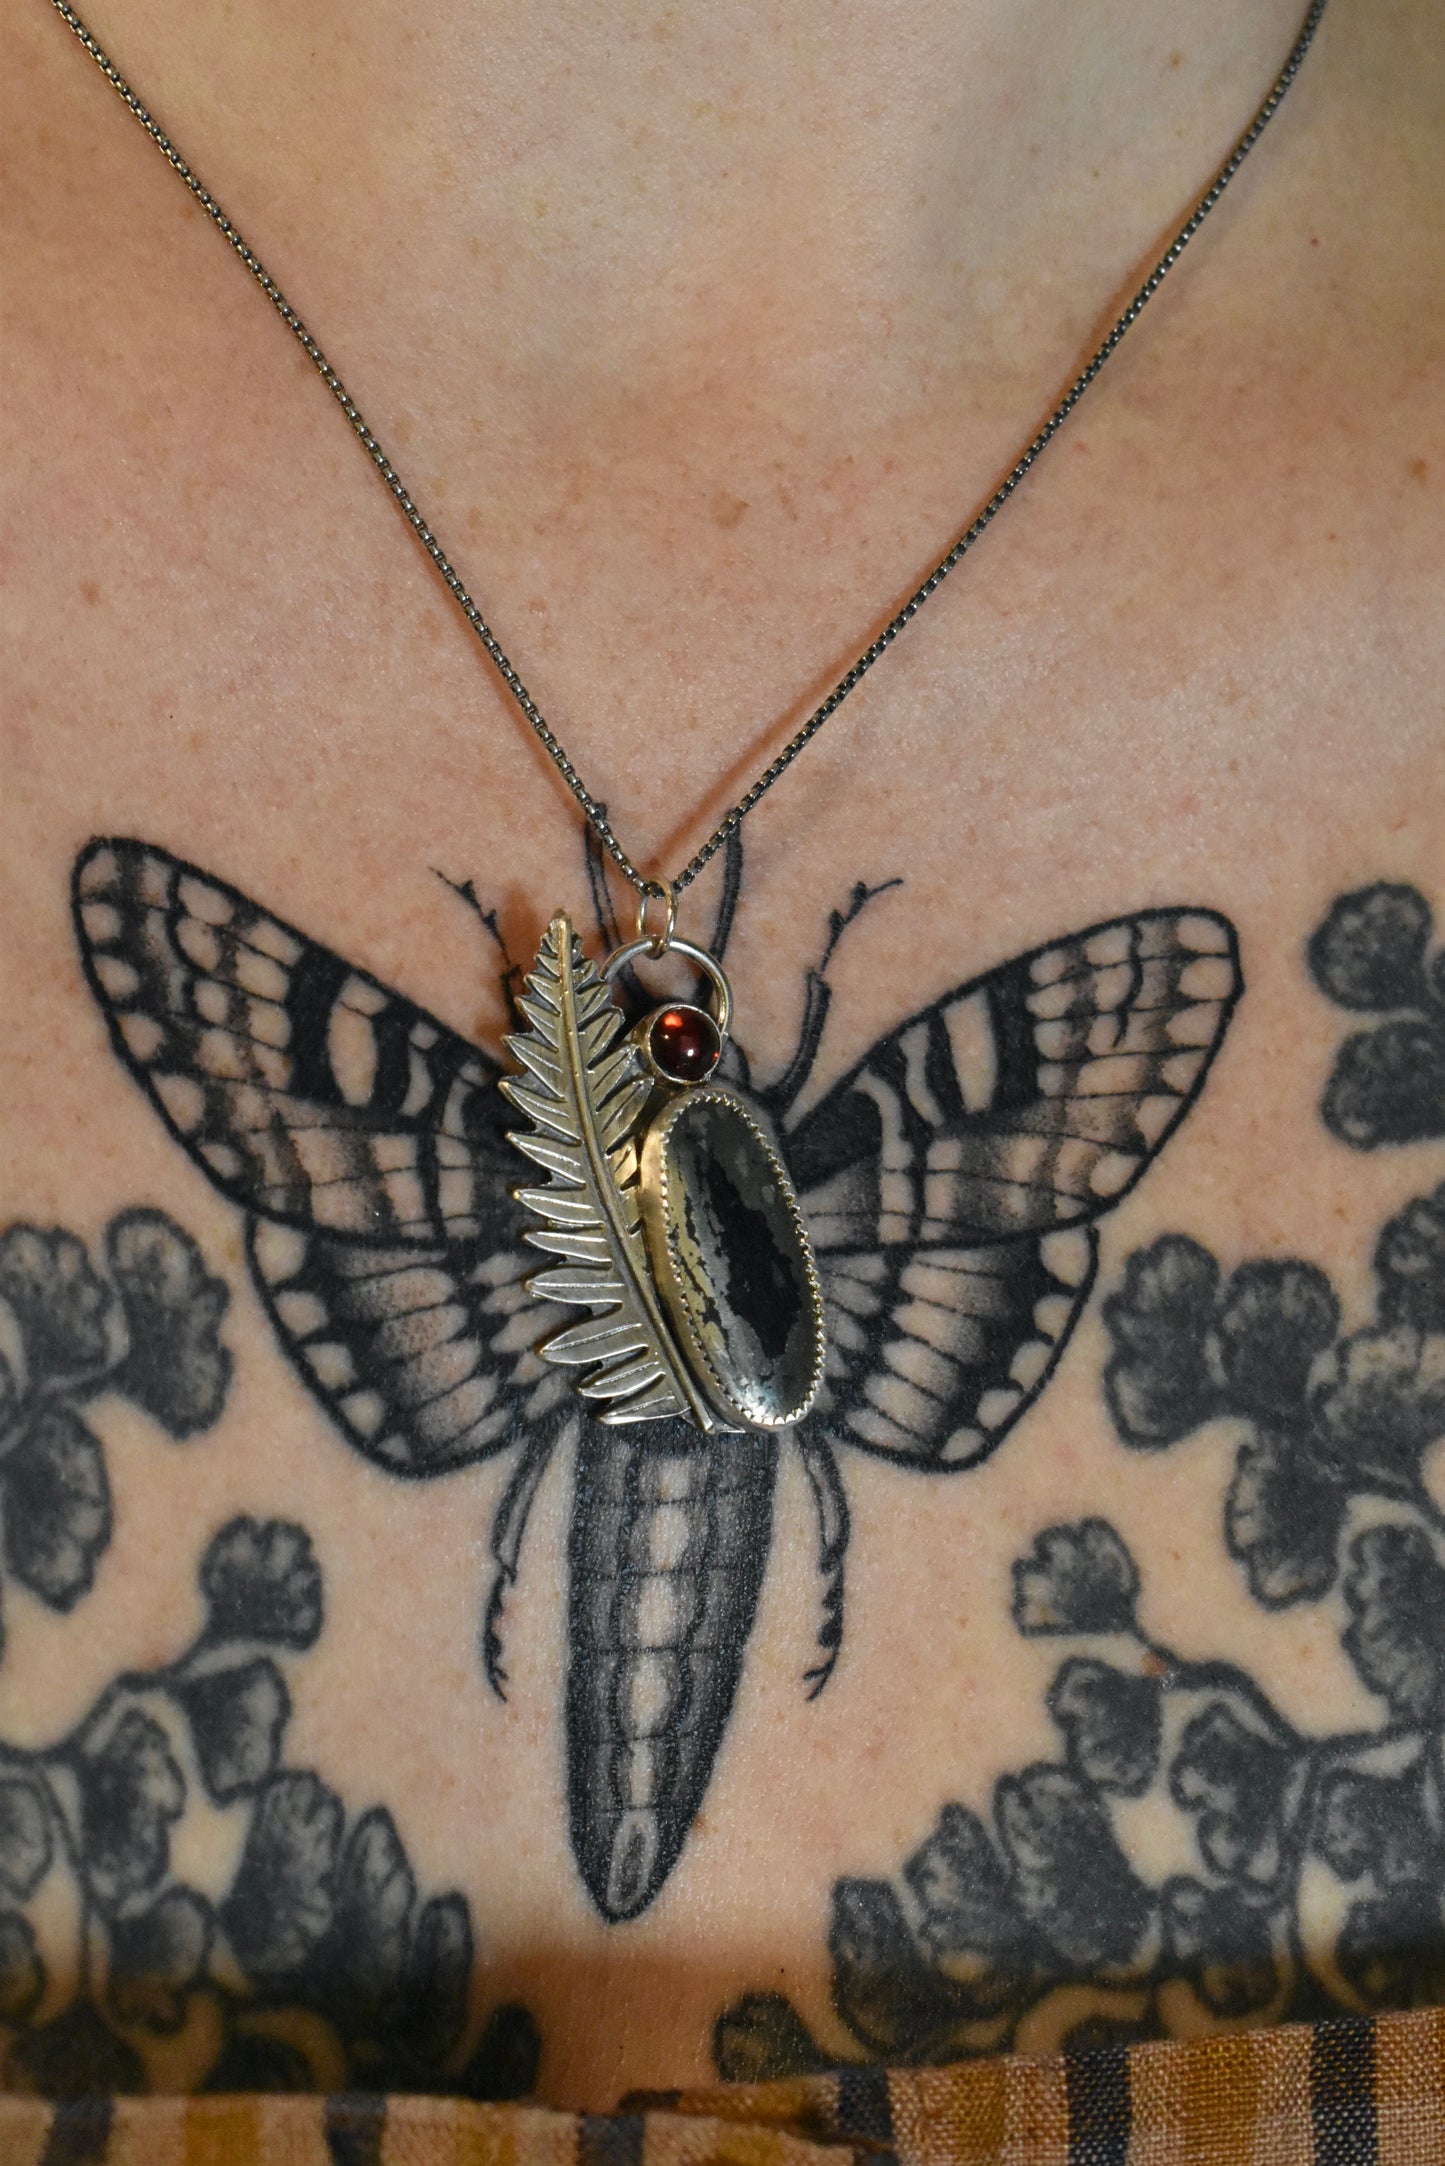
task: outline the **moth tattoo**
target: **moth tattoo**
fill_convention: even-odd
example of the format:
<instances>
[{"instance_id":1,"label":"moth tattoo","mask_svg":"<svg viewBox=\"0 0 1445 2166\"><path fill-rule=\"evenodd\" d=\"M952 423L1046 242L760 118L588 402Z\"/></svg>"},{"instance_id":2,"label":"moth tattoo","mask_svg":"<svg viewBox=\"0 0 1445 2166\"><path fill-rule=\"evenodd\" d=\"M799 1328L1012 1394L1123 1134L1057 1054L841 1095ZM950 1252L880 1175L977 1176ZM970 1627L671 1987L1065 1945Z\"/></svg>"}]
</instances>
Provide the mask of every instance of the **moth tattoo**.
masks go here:
<instances>
[{"instance_id":1,"label":"moth tattoo","mask_svg":"<svg viewBox=\"0 0 1445 2166\"><path fill-rule=\"evenodd\" d=\"M827 1683L840 1646L848 1514L837 1454L850 1447L923 1472L959 1472L983 1461L1031 1405L1054 1370L1094 1279L1097 1219L1131 1190L1196 1100L1242 988L1234 929L1208 909L1153 909L1094 927L972 979L891 1031L808 1111L798 1113L828 1015L827 955L809 974L802 1046L778 1080L759 1088L735 1045L727 1080L777 1145L810 1235L824 1294L828 1370L813 1412L788 1432L706 1434L682 1418L605 1426L536 1349L577 1315L528 1289L539 1262L513 1191L523 1177L497 1060L367 974L210 875L138 840L92 842L74 869L74 911L84 968L119 1055L177 1141L246 1219L249 1266L279 1339L300 1376L353 1448L391 1475L429 1480L508 1451L516 1461L491 1531L495 1576L483 1623L483 1661L496 1690L505 1684L499 1624L534 1498L553 1453L573 1454L565 1724L572 1851L592 1902L609 1922L638 1916L667 1882L701 1803L733 1704L769 1549L778 1451L798 1450L817 1504L823 1615L810 1693Z\"/></svg>"}]
</instances>

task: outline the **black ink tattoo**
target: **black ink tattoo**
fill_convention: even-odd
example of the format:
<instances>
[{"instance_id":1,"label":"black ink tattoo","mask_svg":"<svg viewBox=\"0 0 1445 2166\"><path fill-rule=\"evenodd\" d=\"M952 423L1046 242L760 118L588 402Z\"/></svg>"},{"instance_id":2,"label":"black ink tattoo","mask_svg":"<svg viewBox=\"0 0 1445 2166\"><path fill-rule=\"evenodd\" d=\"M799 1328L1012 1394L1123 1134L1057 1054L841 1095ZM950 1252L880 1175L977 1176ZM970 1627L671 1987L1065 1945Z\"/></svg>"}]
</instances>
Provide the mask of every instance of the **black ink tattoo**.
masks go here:
<instances>
[{"instance_id":1,"label":"black ink tattoo","mask_svg":"<svg viewBox=\"0 0 1445 2166\"><path fill-rule=\"evenodd\" d=\"M1412 886L1379 883L1340 897L1310 940L1307 961L1319 990L1340 1007L1380 1018L1343 1042L1320 1107L1327 1126L1338 1139L1360 1150L1445 1137L1445 946L1429 953L1433 932L1432 912L1426 899Z\"/></svg>"},{"instance_id":2,"label":"black ink tattoo","mask_svg":"<svg viewBox=\"0 0 1445 2166\"><path fill-rule=\"evenodd\" d=\"M508 947L500 922L500 912L494 907L484 907L472 879L457 881L438 871L437 876L448 889L464 902L475 917L499 956L502 972L502 990L511 1029L522 1029L525 1020L518 1004L525 980L525 967L515 961Z\"/></svg>"},{"instance_id":3,"label":"black ink tattoo","mask_svg":"<svg viewBox=\"0 0 1445 2166\"><path fill-rule=\"evenodd\" d=\"M681 1421L650 1425L667 1437L587 1423L579 1454L571 1535L570 1650L566 1712L572 1844L586 1886L601 1891L604 1915L619 1919L634 1915L650 1901L674 1865L702 1797L734 1699L769 1548L777 1444L761 1435L729 1436L722 1452ZM593 1779L576 1780L579 1770L596 1770Z\"/></svg>"},{"instance_id":4,"label":"black ink tattoo","mask_svg":"<svg viewBox=\"0 0 1445 2166\"><path fill-rule=\"evenodd\" d=\"M1105 1393L1120 1438L1136 1450L1166 1448L1216 1417L1234 1416L1245 1425L1225 1508L1225 1538L1255 1601L1270 1610L1324 1598L1340 1580L1342 1538L1365 1504L1395 1504L1407 1515L1357 1538L1347 1590L1369 1576L1363 1561L1406 1540L1428 1544L1427 1527L1445 1538L1445 1523L1423 1479L1423 1456L1445 1433L1445 1187L1414 1202L1382 1229L1375 1252L1376 1317L1361 1330L1340 1334L1340 1304L1325 1274L1312 1264L1290 1260L1245 1263L1224 1282L1211 1252L1183 1236L1167 1236L1129 1260L1122 1289L1104 1304L1114 1352L1105 1373Z\"/></svg>"},{"instance_id":5,"label":"black ink tattoo","mask_svg":"<svg viewBox=\"0 0 1445 2166\"><path fill-rule=\"evenodd\" d=\"M163 2088L218 2091L288 2089L454 2090L480 2098L520 2097L534 2086L538 2034L525 2008L498 2007L477 2038L469 2018L474 1946L468 1903L457 1893L424 1899L390 1813L376 1805L355 1817L316 1773L284 1764L291 1699L281 1662L314 1646L323 1626L322 1576L303 1528L237 1517L212 1539L198 1573L206 1620L194 1644L170 1664L117 1677L79 1724L56 1744L39 1750L0 1740L0 2020L6 2027L4 2086L54 2096L149 2089L159 2066ZM221 1812L232 1824L222 1842L197 1840L195 1829Z\"/></svg>"},{"instance_id":6,"label":"black ink tattoo","mask_svg":"<svg viewBox=\"0 0 1445 2166\"><path fill-rule=\"evenodd\" d=\"M230 1380L230 1356L216 1335L230 1295L223 1281L208 1274L199 1248L187 1233L159 1210L131 1209L113 1218L102 1237L103 1267L94 1263L82 1241L67 1231L17 1223L0 1233L0 1504L5 1571L52 1609L68 1612L88 1592L111 1537L111 1500L103 1444L79 1410L109 1393L122 1394L176 1440L186 1439L212 1425L222 1412Z\"/></svg>"},{"instance_id":7,"label":"black ink tattoo","mask_svg":"<svg viewBox=\"0 0 1445 2166\"><path fill-rule=\"evenodd\" d=\"M396 994L207 874L141 842L97 841L75 867L75 918L85 969L118 1053L178 1142L247 1218L250 1266L279 1338L307 1385L354 1448L392 1475L429 1479L518 1447L518 1462L492 1527L495 1577L481 1636L489 1676L503 1689L502 1612L542 1473L559 1446L575 1453L567 1700L568 1782L574 1855L593 1902L609 1921L637 1915L657 1897L695 1819L730 1715L769 1549L777 1446L769 1438L710 1445L687 1424L660 1421L634 1433L592 1424L565 1378L535 1352L564 1315L529 1291L524 1219L510 1192L525 1179L493 1059ZM1229 923L1203 909L1152 910L1088 930L966 983L888 1035L809 1112L798 1114L828 1013L827 965L845 927L879 890L857 886L808 982L803 1045L774 1085L757 1089L736 1045L726 1075L776 1131L808 1221L829 1305L830 1368L818 1411L794 1432L818 1507L824 1616L811 1690L825 1683L840 1645L848 1513L834 1454L846 1444L926 1472L973 1467L997 1447L1049 1378L1088 1294L1096 1256L1093 1223L1134 1186L1196 1100L1241 988ZM722 953L739 892L740 850L731 849L712 952ZM611 910L598 874L598 916L605 937Z\"/></svg>"},{"instance_id":8,"label":"black ink tattoo","mask_svg":"<svg viewBox=\"0 0 1445 2166\"><path fill-rule=\"evenodd\" d=\"M1115 1529L1102 1518L1046 1528L1014 1567L1013 1620L1022 1635L1075 1641L1047 1694L1062 1756L1000 1780L990 1822L953 1803L895 1881L841 1880L834 1885L830 1942L834 2004L856 2058L928 2063L1021 2045L1031 2050L1193 2029L1211 2019L1277 2021L1439 2002L1445 1987L1445 1518L1422 1474L1425 1452L1445 1438L1445 1185L1388 1221L1375 1248L1376 1316L1363 1330L1340 1333L1340 1304L1324 1273L1304 1262L1245 1262L1226 1279L1208 1249L1173 1235L1134 1255L1103 1313L1114 1344L1105 1390L1121 1438L1134 1449L1162 1450L1222 1416L1245 1428L1223 1514L1225 1539L1257 1603L1271 1610L1340 1593L1343 1653L1380 1705L1379 1722L1361 1731L1307 1736L1286 1720L1247 1673L1230 1662L1184 1662L1139 1625L1140 1571ZM719 2018L714 2051L723 2076L754 2081L836 2064L785 1999L751 1994ZM1130 1862L1128 1830L1143 1809L1157 1849L1189 1866L1150 1878Z\"/></svg>"}]
</instances>

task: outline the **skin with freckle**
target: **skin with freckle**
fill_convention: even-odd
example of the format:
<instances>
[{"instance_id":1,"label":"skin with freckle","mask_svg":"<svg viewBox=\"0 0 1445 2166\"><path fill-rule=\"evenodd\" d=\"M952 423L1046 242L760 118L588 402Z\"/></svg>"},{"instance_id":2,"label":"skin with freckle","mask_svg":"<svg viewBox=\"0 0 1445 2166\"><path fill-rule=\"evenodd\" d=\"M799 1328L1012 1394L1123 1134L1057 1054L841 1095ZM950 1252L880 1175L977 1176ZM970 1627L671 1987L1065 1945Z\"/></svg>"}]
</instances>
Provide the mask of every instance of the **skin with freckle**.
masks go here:
<instances>
[{"instance_id":1,"label":"skin with freckle","mask_svg":"<svg viewBox=\"0 0 1445 2166\"><path fill-rule=\"evenodd\" d=\"M384 1803L424 1902L457 1891L470 1914L472 2036L500 2003L530 2011L544 2098L591 2105L712 2074L718 2016L758 1990L785 1995L827 2057L889 2051L838 2014L839 1885L890 1883L955 1802L1004 1833L1040 1765L1077 1778L1054 1690L1064 1652L1017 1590L1046 1530L1105 1521L1139 1576L1138 1682L1216 1659L1247 1675L1294 1739L1437 1721L1430 1693L1363 1648L1389 1544L1289 1592L1252 1533L1281 1419L1246 1388L1238 1267L1298 1258L1329 1285L1291 1281L1279 1309L1336 1397L1289 1402L1333 1467L1361 1465L1350 1335L1436 1329L1389 1302L1434 1265L1381 1274L1376 1243L1445 1177L1430 1050L1445 1042L1441 414L1445 41L1438 0L1336 0L1281 116L1175 274L991 532L747 823L728 967L755 1086L787 1068L835 910L884 883L838 940L806 1110L900 1023L975 976L1083 927L1173 904L1223 913L1238 931L1246 989L1196 1104L1147 1178L1101 1221L1099 1279L1048 1388L985 1464L947 1478L851 1452L845 1637L828 1690L805 1700L818 1634L817 1518L802 1459L780 1452L767 1572L705 1804L661 1896L632 1923L606 1924L573 1863L566 1804L564 1675L574 1454L547 1467L505 1610L506 1700L488 1690L478 1649L491 1525L514 1461L405 1482L359 1452L287 1363L248 1274L241 1219L126 1076L81 970L68 904L71 864L92 835L139 836L218 877L494 1055L508 1022L503 957L527 968L553 910L566 908L600 953L575 810L301 353L48 6L27 0L7 20L5 687L0 740L0 1380L79 1279L75 1250L2 1245L16 1225L82 1243L101 1307L157 1349L148 1381L107 1342L104 1394L65 1399L103 1457L108 1501L89 1491L91 1584L50 1602L16 1568L8 1514L0 1737L28 1751L75 1732L119 1669L169 1664L273 1556L240 1522L304 1529L325 1622L261 1642L288 1695L279 1776L325 1778L345 1841ZM983 501L1249 114L1297 31L1296 0L883 6L488 5L107 0L91 25L316 330L626 844L648 869L680 866ZM1152 1883L1215 1872L1100 1778L1123 1848ZM720 858L683 898L679 931L706 940L723 892ZM176 1854L198 1884L223 1849L220 1809ZM1173 1367L1116 1380L1166 1311ZM1218 1299L1180 1251L1137 1266L1175 1233L1216 1261ZM87 1445L47 1430L52 1464L94 1476ZM267 1627L313 1583L290 1551ZM1387 896L1309 945L1342 896ZM229 1919L264 1975L251 1896ZM451 2080L462 2044L404 2080ZM1417 942L1406 889L1435 910Z\"/></svg>"}]
</instances>

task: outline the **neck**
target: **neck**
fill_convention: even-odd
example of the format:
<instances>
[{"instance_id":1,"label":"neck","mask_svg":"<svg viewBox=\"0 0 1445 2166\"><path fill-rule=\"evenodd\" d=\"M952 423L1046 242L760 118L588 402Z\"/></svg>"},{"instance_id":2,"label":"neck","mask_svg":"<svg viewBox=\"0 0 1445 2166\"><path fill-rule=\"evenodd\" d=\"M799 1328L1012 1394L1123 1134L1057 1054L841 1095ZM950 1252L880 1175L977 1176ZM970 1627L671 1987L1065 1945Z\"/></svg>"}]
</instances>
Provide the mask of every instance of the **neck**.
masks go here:
<instances>
[{"instance_id":1,"label":"neck","mask_svg":"<svg viewBox=\"0 0 1445 2166\"><path fill-rule=\"evenodd\" d=\"M330 349L463 569L473 580L548 709L603 792L625 802L649 863L683 857L932 558L941 553L1070 373L1114 300L1236 138L1290 44L1301 0L913 0L906 13L881 0L709 0L658 12L572 0L455 9L443 0L318 0L303 13L281 0L230 13L224 0L152 0L132 24L94 26ZM176 235L175 184L154 175L156 230ZM275 354L257 341L256 378L273 395ZM315 407L297 407L296 428L318 443ZM332 424L338 473L356 463Z\"/></svg>"},{"instance_id":2,"label":"neck","mask_svg":"<svg viewBox=\"0 0 1445 2166\"><path fill-rule=\"evenodd\" d=\"M530 376L579 366L594 386L611 371L635 386L649 362L701 339L722 367L742 349L755 369L768 353L891 340L912 364L945 329L972 344L1000 314L1017 335L1016 298L1036 309L1042 286L1096 310L1229 143L1287 44L1302 0L908 0L624 0L602 9L594 1L322 0L300 12L286 0L261 0L238 16L225 0L155 0L121 52L142 40L174 81L177 115L196 116L198 163L239 102L264 117L262 201L289 206L298 233L320 196L328 228L312 245L401 250L397 276L485 282L474 297L506 333L499 343Z\"/></svg>"}]
</instances>

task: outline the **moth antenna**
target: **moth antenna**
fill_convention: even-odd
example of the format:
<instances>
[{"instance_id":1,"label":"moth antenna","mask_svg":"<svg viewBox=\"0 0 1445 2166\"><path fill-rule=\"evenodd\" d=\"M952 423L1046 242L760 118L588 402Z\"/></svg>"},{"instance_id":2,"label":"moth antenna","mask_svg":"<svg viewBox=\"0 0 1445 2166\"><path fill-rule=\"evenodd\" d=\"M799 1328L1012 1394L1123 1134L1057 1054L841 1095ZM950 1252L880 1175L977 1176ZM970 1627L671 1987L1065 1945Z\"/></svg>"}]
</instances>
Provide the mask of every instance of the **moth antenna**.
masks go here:
<instances>
[{"instance_id":1,"label":"moth antenna","mask_svg":"<svg viewBox=\"0 0 1445 2166\"><path fill-rule=\"evenodd\" d=\"M903 876L896 876L873 886L861 881L854 883L846 909L834 908L829 915L829 938L816 968L819 977L825 977L833 955L845 930L854 923L870 903L879 896L904 885Z\"/></svg>"},{"instance_id":2,"label":"moth antenna","mask_svg":"<svg viewBox=\"0 0 1445 2166\"><path fill-rule=\"evenodd\" d=\"M522 1020L518 1001L525 974L523 967L512 958L500 926L497 908L483 908L471 878L458 882L436 868L432 868L435 875L470 908L499 951L502 959L502 989L512 1027L519 1028Z\"/></svg>"},{"instance_id":3,"label":"moth antenna","mask_svg":"<svg viewBox=\"0 0 1445 2166\"><path fill-rule=\"evenodd\" d=\"M842 936L874 898L904 884L900 876L873 886L861 881L855 883L845 909L835 908L829 912L827 942L817 963L808 967L805 977L804 1011L795 1052L780 1077L758 1094L776 1122L782 1125L810 1078L821 1044L833 994L826 973Z\"/></svg>"},{"instance_id":4,"label":"moth antenna","mask_svg":"<svg viewBox=\"0 0 1445 2166\"><path fill-rule=\"evenodd\" d=\"M723 884L708 950L719 961L723 960L732 929L741 890L743 867L743 842L740 828L735 828L729 834L724 849Z\"/></svg>"}]
</instances>

